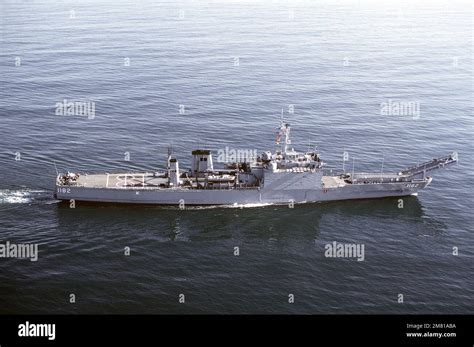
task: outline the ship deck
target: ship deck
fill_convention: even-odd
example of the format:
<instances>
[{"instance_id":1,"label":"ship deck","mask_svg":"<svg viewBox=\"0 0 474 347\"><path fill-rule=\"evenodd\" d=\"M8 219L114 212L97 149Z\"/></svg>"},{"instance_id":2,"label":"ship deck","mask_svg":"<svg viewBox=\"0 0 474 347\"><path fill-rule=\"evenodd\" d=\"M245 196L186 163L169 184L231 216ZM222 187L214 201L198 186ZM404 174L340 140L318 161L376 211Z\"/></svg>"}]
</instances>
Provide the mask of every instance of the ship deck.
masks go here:
<instances>
[{"instance_id":1,"label":"ship deck","mask_svg":"<svg viewBox=\"0 0 474 347\"><path fill-rule=\"evenodd\" d=\"M340 187L346 185L346 184L344 181L344 180L337 176L323 176L322 179L323 187L326 188L335 188Z\"/></svg>"},{"instance_id":2,"label":"ship deck","mask_svg":"<svg viewBox=\"0 0 474 347\"><path fill-rule=\"evenodd\" d=\"M74 186L94 188L138 188L142 189L151 188L156 189L160 187L160 185L166 185L169 181L165 178L157 176L152 173L105 173L101 174L82 174L75 182L71 182L69 185ZM323 176L322 181L324 188L335 188L343 186L347 184L343 179L337 176Z\"/></svg>"},{"instance_id":3,"label":"ship deck","mask_svg":"<svg viewBox=\"0 0 474 347\"><path fill-rule=\"evenodd\" d=\"M69 185L96 188L138 188L158 188L162 184L166 184L168 180L165 178L156 176L152 173L116 173L114 174L108 173L102 174L82 174L75 182Z\"/></svg>"}]
</instances>

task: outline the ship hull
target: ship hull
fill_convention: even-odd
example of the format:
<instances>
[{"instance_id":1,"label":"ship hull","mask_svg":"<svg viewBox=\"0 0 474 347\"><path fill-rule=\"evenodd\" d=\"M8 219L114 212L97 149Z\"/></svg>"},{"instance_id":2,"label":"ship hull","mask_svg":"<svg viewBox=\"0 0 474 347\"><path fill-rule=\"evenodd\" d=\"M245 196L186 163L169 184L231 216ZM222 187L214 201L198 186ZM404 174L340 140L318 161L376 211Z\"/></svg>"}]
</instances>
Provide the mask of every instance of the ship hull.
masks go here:
<instances>
[{"instance_id":1,"label":"ship hull","mask_svg":"<svg viewBox=\"0 0 474 347\"><path fill-rule=\"evenodd\" d=\"M413 195L430 184L430 180L417 182L402 182L382 184L349 184L342 187L303 189L267 189L263 188L259 189L217 189L213 190L185 189L178 188L174 189L106 188L79 187L69 186L58 186L56 190L56 198L60 200L68 200L97 202L168 205L184 206L189 205L235 205L258 204L285 204L360 199L367 199Z\"/></svg>"}]
</instances>

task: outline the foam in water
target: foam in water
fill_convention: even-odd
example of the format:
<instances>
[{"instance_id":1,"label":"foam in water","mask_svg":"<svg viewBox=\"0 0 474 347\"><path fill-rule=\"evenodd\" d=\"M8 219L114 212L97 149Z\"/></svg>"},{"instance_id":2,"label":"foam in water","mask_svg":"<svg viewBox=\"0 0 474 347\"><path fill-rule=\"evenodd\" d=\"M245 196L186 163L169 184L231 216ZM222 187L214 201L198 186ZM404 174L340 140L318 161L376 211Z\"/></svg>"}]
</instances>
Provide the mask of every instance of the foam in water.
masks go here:
<instances>
[{"instance_id":1,"label":"foam in water","mask_svg":"<svg viewBox=\"0 0 474 347\"><path fill-rule=\"evenodd\" d=\"M11 204L28 203L32 201L33 200L33 196L31 196L35 193L42 193L45 191L29 190L28 189L22 190L11 190L5 189L7 190L0 190L0 204Z\"/></svg>"},{"instance_id":2,"label":"foam in water","mask_svg":"<svg viewBox=\"0 0 474 347\"><path fill-rule=\"evenodd\" d=\"M199 210L216 209L229 208L231 209L236 208L240 209L247 208L252 208L261 207L272 206L275 204L269 203L250 203L246 204L242 204L222 205L194 205L186 206L185 210ZM175 206L169 207L171 206L158 206L165 209L170 209L174 210L179 208Z\"/></svg>"},{"instance_id":3,"label":"foam in water","mask_svg":"<svg viewBox=\"0 0 474 347\"><path fill-rule=\"evenodd\" d=\"M230 208L249 208L260 207L271 206L274 204L270 203L256 203L238 204L236 203L232 205L225 205L225 207Z\"/></svg>"}]
</instances>

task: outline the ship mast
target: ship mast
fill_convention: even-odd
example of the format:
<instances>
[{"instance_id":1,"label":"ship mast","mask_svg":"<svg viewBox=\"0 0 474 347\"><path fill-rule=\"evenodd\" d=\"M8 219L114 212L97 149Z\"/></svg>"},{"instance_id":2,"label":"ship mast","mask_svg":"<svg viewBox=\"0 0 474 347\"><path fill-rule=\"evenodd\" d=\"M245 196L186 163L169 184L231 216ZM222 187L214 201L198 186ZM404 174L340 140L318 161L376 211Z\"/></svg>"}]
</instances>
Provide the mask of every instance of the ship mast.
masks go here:
<instances>
[{"instance_id":1,"label":"ship mast","mask_svg":"<svg viewBox=\"0 0 474 347\"><path fill-rule=\"evenodd\" d=\"M290 124L286 123L285 122L283 118L283 110L282 108L280 127L277 134L276 144L280 144L280 139L283 135L284 139L284 142L281 147L283 153L286 154L288 150L288 145L292 144L291 143L290 136Z\"/></svg>"},{"instance_id":2,"label":"ship mast","mask_svg":"<svg viewBox=\"0 0 474 347\"><path fill-rule=\"evenodd\" d=\"M284 142L282 146L282 150L284 154L286 154L288 150L288 145L292 144L291 143L290 136L290 125L282 120L281 122L280 131L280 136L284 136Z\"/></svg>"},{"instance_id":3,"label":"ship mast","mask_svg":"<svg viewBox=\"0 0 474 347\"><path fill-rule=\"evenodd\" d=\"M170 144L167 148L167 170L170 170L170 161L172 153L172 149Z\"/></svg>"},{"instance_id":4,"label":"ship mast","mask_svg":"<svg viewBox=\"0 0 474 347\"><path fill-rule=\"evenodd\" d=\"M284 153L286 154L288 149L288 145L291 144L290 135L290 125L287 123L284 124L285 128L285 140Z\"/></svg>"}]
</instances>

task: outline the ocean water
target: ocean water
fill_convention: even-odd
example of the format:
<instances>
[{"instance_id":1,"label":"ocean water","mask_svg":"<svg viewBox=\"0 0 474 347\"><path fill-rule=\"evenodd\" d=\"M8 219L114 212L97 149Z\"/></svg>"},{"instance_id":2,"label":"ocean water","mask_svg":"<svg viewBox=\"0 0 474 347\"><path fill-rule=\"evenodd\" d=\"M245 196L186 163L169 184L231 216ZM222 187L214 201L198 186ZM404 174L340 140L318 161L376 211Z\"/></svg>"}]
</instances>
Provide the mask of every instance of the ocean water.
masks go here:
<instances>
[{"instance_id":1,"label":"ocean water","mask_svg":"<svg viewBox=\"0 0 474 347\"><path fill-rule=\"evenodd\" d=\"M0 313L449 313L474 313L473 148L473 10L470 2L391 1L121 1L5 1L0 6L0 243L38 243L39 260L0 258ZM73 171L152 170L164 167L167 148L170 144L184 167L189 164L190 153L194 148L272 150L282 108L285 119L292 125L293 147L303 150L316 145L328 167L341 170L343 151L347 151L357 171L379 171L394 172L419 162L458 151L460 164L435 173L433 183L418 195L404 198L404 208L398 208L398 199L368 200L299 205L292 209L284 206L191 208L183 211L173 207L133 206L77 203L75 210L52 199L56 169ZM365 260L324 257L325 245L334 242L364 244ZM65 101L95 103L95 117L56 115L56 104ZM420 112L402 115L381 113L383 103L412 102ZM124 256L124 247L130 247L131 256ZM178 302L179 294L185 294L185 303ZM70 294L76 294L76 303L70 303ZM295 303L288 303L289 294L294 294Z\"/></svg>"}]
</instances>

